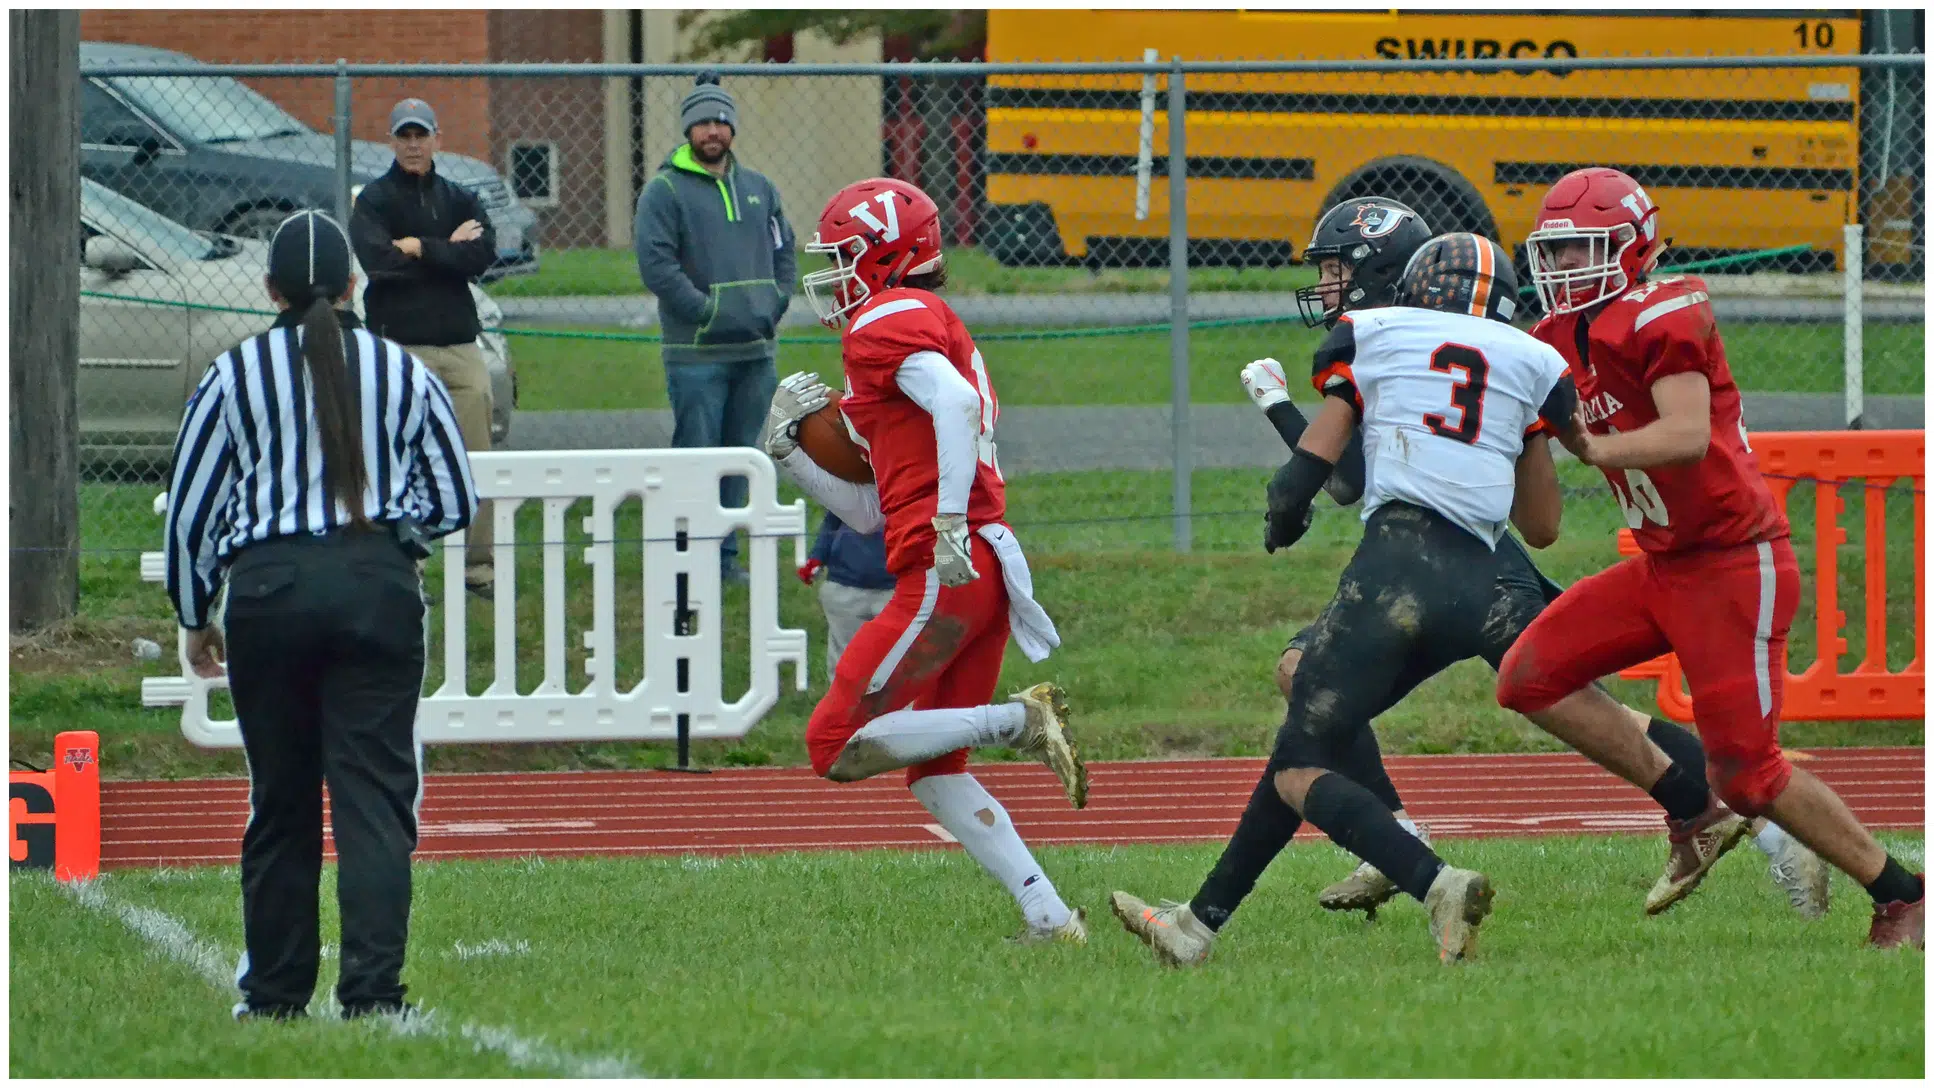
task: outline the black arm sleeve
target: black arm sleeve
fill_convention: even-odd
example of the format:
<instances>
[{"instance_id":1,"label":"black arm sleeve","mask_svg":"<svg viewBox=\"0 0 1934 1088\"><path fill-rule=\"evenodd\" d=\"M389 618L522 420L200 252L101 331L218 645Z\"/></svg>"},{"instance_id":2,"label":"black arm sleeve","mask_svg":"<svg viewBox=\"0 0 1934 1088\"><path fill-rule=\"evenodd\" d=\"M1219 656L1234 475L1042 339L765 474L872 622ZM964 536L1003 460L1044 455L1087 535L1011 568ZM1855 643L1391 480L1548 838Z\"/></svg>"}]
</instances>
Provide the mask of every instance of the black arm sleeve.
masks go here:
<instances>
[{"instance_id":1,"label":"black arm sleeve","mask_svg":"<svg viewBox=\"0 0 1934 1088\"><path fill-rule=\"evenodd\" d=\"M1364 489L1364 459L1361 430L1352 433L1349 443L1336 464L1334 472L1323 486L1338 505L1347 506L1359 501ZM1266 415L1286 445L1294 451L1309 422L1293 402L1283 401L1266 409Z\"/></svg>"},{"instance_id":2,"label":"black arm sleeve","mask_svg":"<svg viewBox=\"0 0 1934 1088\"><path fill-rule=\"evenodd\" d=\"M1289 461L1279 467L1267 486L1267 496L1270 513L1275 514L1306 508L1331 475L1334 466L1315 454L1299 447L1294 450Z\"/></svg>"}]
</instances>

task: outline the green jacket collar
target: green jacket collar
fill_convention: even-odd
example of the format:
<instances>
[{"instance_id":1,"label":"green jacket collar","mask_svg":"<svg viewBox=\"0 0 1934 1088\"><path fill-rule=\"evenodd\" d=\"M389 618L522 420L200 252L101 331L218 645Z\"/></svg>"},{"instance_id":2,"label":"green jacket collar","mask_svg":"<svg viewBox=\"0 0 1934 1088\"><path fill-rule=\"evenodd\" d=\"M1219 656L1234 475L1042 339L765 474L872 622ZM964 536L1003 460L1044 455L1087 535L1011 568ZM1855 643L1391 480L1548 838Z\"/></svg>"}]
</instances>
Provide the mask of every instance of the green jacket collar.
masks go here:
<instances>
[{"instance_id":1,"label":"green jacket collar","mask_svg":"<svg viewBox=\"0 0 1934 1088\"><path fill-rule=\"evenodd\" d=\"M666 166L699 175L710 180L723 180L718 176L713 174L697 160L689 142L679 145L666 160ZM726 177L736 172L736 158L729 150L726 154Z\"/></svg>"}]
</instances>

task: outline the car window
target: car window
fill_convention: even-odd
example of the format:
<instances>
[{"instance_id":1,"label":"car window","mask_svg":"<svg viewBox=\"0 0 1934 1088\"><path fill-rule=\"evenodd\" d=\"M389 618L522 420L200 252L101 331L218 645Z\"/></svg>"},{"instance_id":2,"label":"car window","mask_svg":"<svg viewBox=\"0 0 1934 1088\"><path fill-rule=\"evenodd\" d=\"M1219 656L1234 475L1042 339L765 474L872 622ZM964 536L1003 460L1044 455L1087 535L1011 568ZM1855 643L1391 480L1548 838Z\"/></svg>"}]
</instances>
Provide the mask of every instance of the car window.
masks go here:
<instances>
[{"instance_id":1,"label":"car window","mask_svg":"<svg viewBox=\"0 0 1934 1088\"><path fill-rule=\"evenodd\" d=\"M116 76L108 80L113 87L168 128L198 143L226 143L300 134L311 130L267 98L235 79L179 76Z\"/></svg>"},{"instance_id":2,"label":"car window","mask_svg":"<svg viewBox=\"0 0 1934 1088\"><path fill-rule=\"evenodd\" d=\"M82 215L93 224L94 229L113 235L145 255L164 254L170 264L210 259L217 247L209 239L105 186L83 178L81 198Z\"/></svg>"},{"instance_id":3,"label":"car window","mask_svg":"<svg viewBox=\"0 0 1934 1088\"><path fill-rule=\"evenodd\" d=\"M82 82L81 123L81 139L83 144L132 147L124 141L116 141L110 137L118 132L133 130L154 134L153 128L91 79Z\"/></svg>"}]
</instances>

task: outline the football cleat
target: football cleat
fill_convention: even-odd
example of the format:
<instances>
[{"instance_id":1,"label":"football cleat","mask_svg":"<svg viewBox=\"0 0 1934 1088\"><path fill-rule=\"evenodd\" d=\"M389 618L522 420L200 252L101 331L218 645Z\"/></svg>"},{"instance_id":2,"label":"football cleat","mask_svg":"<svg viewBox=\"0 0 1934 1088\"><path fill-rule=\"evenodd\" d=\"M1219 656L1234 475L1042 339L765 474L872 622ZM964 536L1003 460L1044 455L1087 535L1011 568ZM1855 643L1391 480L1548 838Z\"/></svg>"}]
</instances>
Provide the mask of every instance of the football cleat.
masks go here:
<instances>
[{"instance_id":1,"label":"football cleat","mask_svg":"<svg viewBox=\"0 0 1934 1088\"><path fill-rule=\"evenodd\" d=\"M1085 908L1077 908L1072 913L1068 921L1057 927L1039 928L1030 925L1019 933L1004 939L1010 943L1021 945L1028 945L1052 943L1067 943L1086 946L1088 937L1085 921Z\"/></svg>"},{"instance_id":2,"label":"football cleat","mask_svg":"<svg viewBox=\"0 0 1934 1088\"><path fill-rule=\"evenodd\" d=\"M1323 890L1318 897L1319 906L1331 911L1362 910L1366 912L1368 921L1374 921L1377 909L1383 904L1400 894L1401 889L1369 862L1362 862L1349 876ZM1417 836L1421 842L1429 843L1428 831L1420 825Z\"/></svg>"},{"instance_id":3,"label":"football cleat","mask_svg":"<svg viewBox=\"0 0 1934 1088\"><path fill-rule=\"evenodd\" d=\"M1187 904L1166 900L1154 907L1128 893L1117 891L1110 896L1111 910L1125 928L1150 948L1163 965L1180 968L1199 965L1209 957L1216 934L1195 916Z\"/></svg>"},{"instance_id":4,"label":"football cleat","mask_svg":"<svg viewBox=\"0 0 1934 1088\"><path fill-rule=\"evenodd\" d=\"M1431 934L1437 946L1439 962L1448 964L1466 960L1475 954L1477 942L1477 927L1493 908L1494 890L1485 874L1446 865L1433 881L1425 899Z\"/></svg>"},{"instance_id":5,"label":"football cleat","mask_svg":"<svg viewBox=\"0 0 1934 1088\"><path fill-rule=\"evenodd\" d=\"M1712 797L1705 812L1691 820L1677 821L1667 818L1670 845L1666 869L1646 897L1644 908L1646 915L1660 914L1692 893L1717 861L1747 836L1751 823Z\"/></svg>"},{"instance_id":6,"label":"football cleat","mask_svg":"<svg viewBox=\"0 0 1934 1088\"><path fill-rule=\"evenodd\" d=\"M1052 770L1060 780L1073 807L1079 810L1086 805L1088 790L1088 775L1067 729L1069 714L1065 691L1057 685L1044 682L1012 695L1010 700L1022 703L1026 709L1026 722L1021 736L1014 745L1019 752L1032 756Z\"/></svg>"},{"instance_id":7,"label":"football cleat","mask_svg":"<svg viewBox=\"0 0 1934 1088\"><path fill-rule=\"evenodd\" d=\"M1828 911L1830 896L1830 876L1827 864L1813 851L1787 833L1782 836L1778 847L1769 857L1771 879L1784 892L1792 907L1802 916L1810 920L1822 918Z\"/></svg>"}]
</instances>

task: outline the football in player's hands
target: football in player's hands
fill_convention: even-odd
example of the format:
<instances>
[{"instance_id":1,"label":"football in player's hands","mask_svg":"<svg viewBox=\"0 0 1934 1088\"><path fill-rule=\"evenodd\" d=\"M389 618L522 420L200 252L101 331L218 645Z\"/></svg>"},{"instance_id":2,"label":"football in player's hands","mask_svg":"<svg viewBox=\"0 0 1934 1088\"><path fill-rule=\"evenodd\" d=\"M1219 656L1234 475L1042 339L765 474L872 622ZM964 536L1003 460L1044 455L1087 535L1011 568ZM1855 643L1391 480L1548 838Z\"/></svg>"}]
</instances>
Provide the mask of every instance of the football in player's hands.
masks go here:
<instances>
[{"instance_id":1,"label":"football in player's hands","mask_svg":"<svg viewBox=\"0 0 1934 1088\"><path fill-rule=\"evenodd\" d=\"M1240 377L1245 390L1257 407L1264 410L1289 399L1286 377L1281 364L1272 358L1264 358L1252 362L1243 368Z\"/></svg>"},{"instance_id":2,"label":"football in player's hands","mask_svg":"<svg viewBox=\"0 0 1934 1088\"><path fill-rule=\"evenodd\" d=\"M866 452L851 436L837 398L800 420L797 427L797 444L813 462L836 477L854 483L874 483L875 476Z\"/></svg>"},{"instance_id":3,"label":"football in player's hands","mask_svg":"<svg viewBox=\"0 0 1934 1088\"><path fill-rule=\"evenodd\" d=\"M800 421L827 405L832 400L832 392L811 372L796 372L779 381L770 402L765 451L775 460L783 460L797 448L797 432Z\"/></svg>"}]
</instances>

